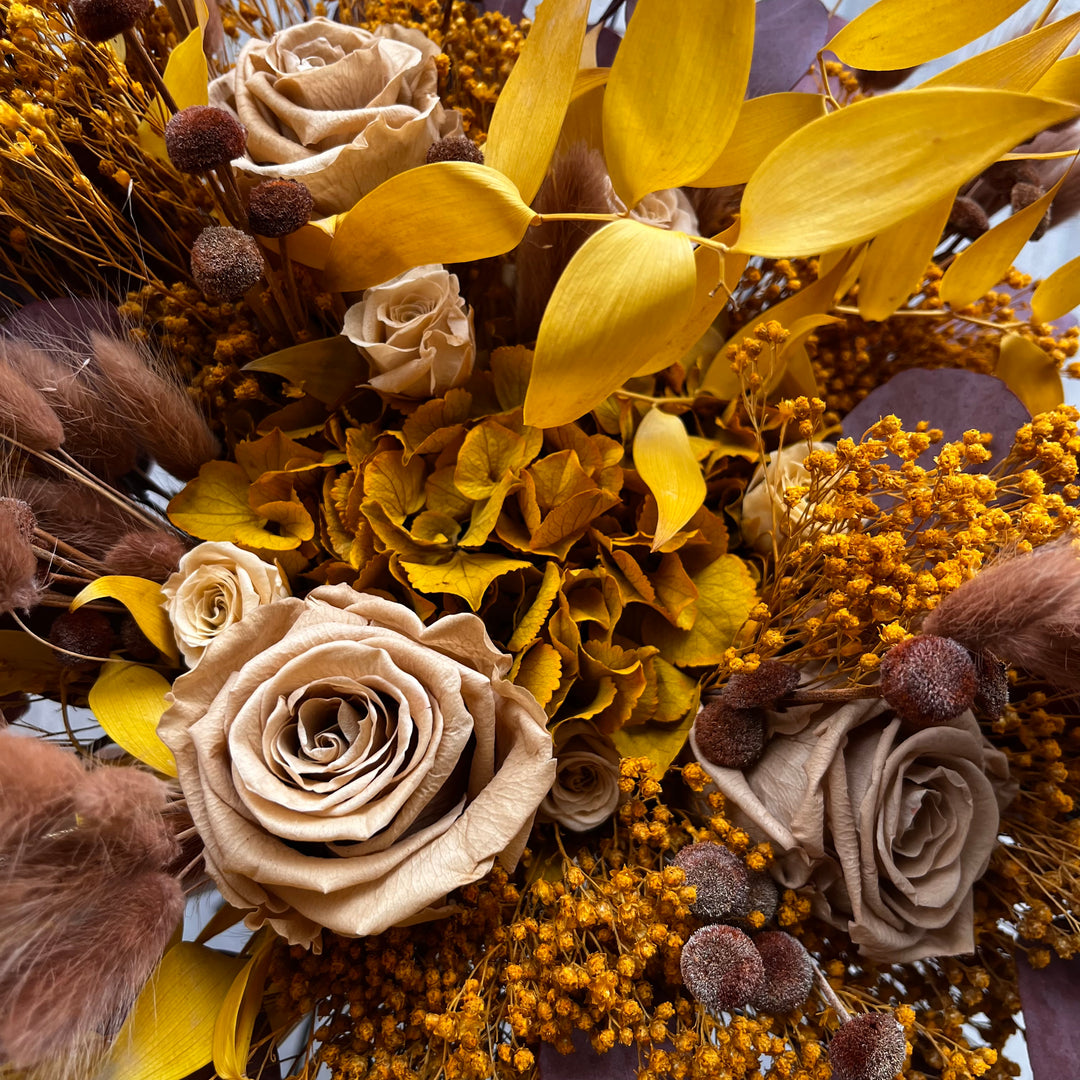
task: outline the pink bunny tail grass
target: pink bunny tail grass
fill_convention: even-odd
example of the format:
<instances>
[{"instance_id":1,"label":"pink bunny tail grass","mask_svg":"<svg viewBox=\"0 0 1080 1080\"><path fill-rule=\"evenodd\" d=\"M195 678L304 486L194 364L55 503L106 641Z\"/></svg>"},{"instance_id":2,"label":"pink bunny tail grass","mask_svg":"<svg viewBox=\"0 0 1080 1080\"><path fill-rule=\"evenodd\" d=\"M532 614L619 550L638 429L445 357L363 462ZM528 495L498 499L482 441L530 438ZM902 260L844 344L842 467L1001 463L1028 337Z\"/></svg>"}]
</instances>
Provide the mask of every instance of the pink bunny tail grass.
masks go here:
<instances>
[{"instance_id":1,"label":"pink bunny tail grass","mask_svg":"<svg viewBox=\"0 0 1080 1080\"><path fill-rule=\"evenodd\" d=\"M1069 693L1080 692L1080 550L1071 536L1045 545L1028 553L1005 558L987 567L948 596L929 614L922 627L923 632L952 638L973 652L987 651Z\"/></svg>"}]
</instances>

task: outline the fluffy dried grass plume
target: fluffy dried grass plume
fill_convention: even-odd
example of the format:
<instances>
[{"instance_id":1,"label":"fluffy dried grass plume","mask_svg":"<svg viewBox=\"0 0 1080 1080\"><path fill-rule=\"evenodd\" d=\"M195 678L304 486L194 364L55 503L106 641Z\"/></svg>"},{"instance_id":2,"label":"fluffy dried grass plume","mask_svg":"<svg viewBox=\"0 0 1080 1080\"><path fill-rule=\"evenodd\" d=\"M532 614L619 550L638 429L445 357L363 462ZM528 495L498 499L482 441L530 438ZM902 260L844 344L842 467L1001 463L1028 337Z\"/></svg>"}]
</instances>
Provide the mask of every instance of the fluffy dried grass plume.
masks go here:
<instances>
[{"instance_id":1,"label":"fluffy dried grass plume","mask_svg":"<svg viewBox=\"0 0 1080 1080\"><path fill-rule=\"evenodd\" d=\"M64 443L64 430L59 418L42 393L23 378L8 360L9 347L0 346L0 433L35 450L55 451Z\"/></svg>"},{"instance_id":2,"label":"fluffy dried grass plume","mask_svg":"<svg viewBox=\"0 0 1080 1080\"><path fill-rule=\"evenodd\" d=\"M0 1059L20 1068L48 1067L51 1075L73 1077L90 1075L89 1060L106 1049L159 958L183 911L183 893L177 880L163 871L177 856L178 846L164 817L168 788L154 777L132 768L101 768L87 772L74 754L37 738L0 732L0 969Z\"/></svg>"},{"instance_id":3,"label":"fluffy dried grass plume","mask_svg":"<svg viewBox=\"0 0 1080 1080\"><path fill-rule=\"evenodd\" d=\"M175 534L165 530L146 530L126 532L105 554L103 560L111 573L140 577L159 582L163 582L175 572L181 559L188 549L184 542Z\"/></svg>"},{"instance_id":4,"label":"fluffy dried grass plume","mask_svg":"<svg viewBox=\"0 0 1080 1080\"><path fill-rule=\"evenodd\" d=\"M1067 692L1080 692L1080 548L1075 537L1070 535L1042 546L1029 553L1005 557L983 569L948 596L929 615L922 626L923 632L952 638L973 652L987 651Z\"/></svg>"},{"instance_id":5,"label":"fluffy dried grass plume","mask_svg":"<svg viewBox=\"0 0 1080 1080\"><path fill-rule=\"evenodd\" d=\"M50 480L37 477L26 476L11 482L9 493L30 506L41 528L78 548L93 557L100 557L117 543L117 538L144 524L141 519L128 512L90 487L79 482Z\"/></svg>"},{"instance_id":6,"label":"fluffy dried grass plume","mask_svg":"<svg viewBox=\"0 0 1080 1080\"><path fill-rule=\"evenodd\" d=\"M0 613L6 613L16 609L27 609L36 605L41 589L36 581L37 559L26 537L19 516L8 506L0 504ZM3 504L16 502L14 500L2 500Z\"/></svg>"}]
</instances>

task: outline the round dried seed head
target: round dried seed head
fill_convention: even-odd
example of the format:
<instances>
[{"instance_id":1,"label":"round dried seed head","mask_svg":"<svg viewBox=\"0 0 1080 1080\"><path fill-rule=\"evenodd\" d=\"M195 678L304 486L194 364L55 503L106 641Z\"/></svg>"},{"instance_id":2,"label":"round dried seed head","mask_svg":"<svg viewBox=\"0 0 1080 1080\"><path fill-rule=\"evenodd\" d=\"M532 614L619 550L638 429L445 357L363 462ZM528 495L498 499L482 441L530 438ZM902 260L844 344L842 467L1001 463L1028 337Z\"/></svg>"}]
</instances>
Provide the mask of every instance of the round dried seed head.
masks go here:
<instances>
[{"instance_id":1,"label":"round dried seed head","mask_svg":"<svg viewBox=\"0 0 1080 1080\"><path fill-rule=\"evenodd\" d=\"M891 1014L881 1013L860 1014L840 1026L828 1046L828 1054L834 1080L892 1080L903 1066L906 1054L905 1037L902 1028Z\"/></svg>"},{"instance_id":2,"label":"round dried seed head","mask_svg":"<svg viewBox=\"0 0 1080 1080\"><path fill-rule=\"evenodd\" d=\"M1014 213L1027 207L1041 197L1045 192L1041 185L1037 183L1018 182L1010 189L1010 204Z\"/></svg>"},{"instance_id":3,"label":"round dried seed head","mask_svg":"<svg viewBox=\"0 0 1080 1080\"><path fill-rule=\"evenodd\" d=\"M441 139L431 144L427 151L426 160L428 164L443 162L463 161L478 164L484 164L484 156L482 150L468 138L463 136L450 136Z\"/></svg>"},{"instance_id":4,"label":"round dried seed head","mask_svg":"<svg viewBox=\"0 0 1080 1080\"><path fill-rule=\"evenodd\" d=\"M997 720L1002 716L1009 699L1007 669L1005 664L990 653L983 651L973 655L978 682L974 705L975 710L988 719Z\"/></svg>"},{"instance_id":5,"label":"round dried seed head","mask_svg":"<svg viewBox=\"0 0 1080 1080\"><path fill-rule=\"evenodd\" d=\"M737 928L720 923L699 928L686 942L681 953L681 971L684 984L696 1000L712 1013L744 1007L757 991L765 977L764 965L760 954L749 937Z\"/></svg>"},{"instance_id":6,"label":"round dried seed head","mask_svg":"<svg viewBox=\"0 0 1080 1080\"><path fill-rule=\"evenodd\" d=\"M73 0L72 10L79 33L92 43L106 41L132 28L150 10L150 0Z\"/></svg>"},{"instance_id":7,"label":"round dried seed head","mask_svg":"<svg viewBox=\"0 0 1080 1080\"><path fill-rule=\"evenodd\" d=\"M771 877L764 873L756 872L749 872L749 892L747 905L748 912L759 911L764 915L766 921L770 920L775 916L779 903L779 889Z\"/></svg>"},{"instance_id":8,"label":"round dried seed head","mask_svg":"<svg viewBox=\"0 0 1080 1080\"><path fill-rule=\"evenodd\" d=\"M723 698L731 708L740 709L764 708L770 706L779 698L796 689L799 683L799 673L793 666L775 659L762 660L755 671L734 673L723 688Z\"/></svg>"},{"instance_id":9,"label":"round dried seed head","mask_svg":"<svg viewBox=\"0 0 1080 1080\"><path fill-rule=\"evenodd\" d=\"M257 241L251 236L231 227L212 226L203 230L197 238L192 248L191 265L192 276L197 286L209 297L226 301L238 300L245 292L259 281L263 274L264 260Z\"/></svg>"},{"instance_id":10,"label":"round dried seed head","mask_svg":"<svg viewBox=\"0 0 1080 1080\"><path fill-rule=\"evenodd\" d=\"M116 638L108 618L101 612L83 608L72 612L66 612L58 616L53 622L48 635L49 643L66 652L57 652L58 660L63 665L76 666L84 662L68 653L77 653L85 657L108 658Z\"/></svg>"},{"instance_id":11,"label":"round dried seed head","mask_svg":"<svg viewBox=\"0 0 1080 1080\"><path fill-rule=\"evenodd\" d=\"M1040 178L1038 173L1029 161L1000 161L992 164L980 174L980 179L986 182L1000 195L1007 195L1016 183L1040 184Z\"/></svg>"},{"instance_id":12,"label":"round dried seed head","mask_svg":"<svg viewBox=\"0 0 1080 1080\"><path fill-rule=\"evenodd\" d=\"M918 635L892 648L883 656L880 667L882 697L906 721L917 729L944 724L972 707L978 687L975 666L968 651L954 639L930 635Z\"/></svg>"},{"instance_id":13,"label":"round dried seed head","mask_svg":"<svg viewBox=\"0 0 1080 1080\"><path fill-rule=\"evenodd\" d=\"M949 225L964 238L974 240L987 231L990 227L988 215L979 203L967 196L960 196L954 202L948 221Z\"/></svg>"},{"instance_id":14,"label":"round dried seed head","mask_svg":"<svg viewBox=\"0 0 1080 1080\"><path fill-rule=\"evenodd\" d=\"M803 1006L809 997L813 983L813 964L804 946L793 936L781 931L771 931L756 936L753 940L762 958L766 976L750 1001L755 1009L774 1015L785 1014Z\"/></svg>"},{"instance_id":15,"label":"round dried seed head","mask_svg":"<svg viewBox=\"0 0 1080 1080\"><path fill-rule=\"evenodd\" d=\"M691 910L700 918L720 921L749 914L749 874L745 863L725 846L711 841L702 841L682 847L672 862L684 871L687 885L692 885L696 891L696 898Z\"/></svg>"},{"instance_id":16,"label":"round dried seed head","mask_svg":"<svg viewBox=\"0 0 1080 1080\"><path fill-rule=\"evenodd\" d=\"M167 152L171 162L179 171L187 173L200 173L225 164L242 155L246 144L246 130L228 111L211 106L195 105L175 113L165 126L164 137Z\"/></svg>"},{"instance_id":17,"label":"round dried seed head","mask_svg":"<svg viewBox=\"0 0 1080 1080\"><path fill-rule=\"evenodd\" d=\"M296 231L308 222L314 203L313 197L309 189L299 181L288 179L271 179L260 183L253 188L249 197L248 214L251 231L259 235L274 238L286 236Z\"/></svg>"},{"instance_id":18,"label":"round dried seed head","mask_svg":"<svg viewBox=\"0 0 1080 1080\"><path fill-rule=\"evenodd\" d=\"M766 725L763 711L757 708L749 709L732 708L722 696L706 703L696 717L694 731L698 749L708 761L723 768L744 769L754 764L763 755L766 739Z\"/></svg>"}]
</instances>

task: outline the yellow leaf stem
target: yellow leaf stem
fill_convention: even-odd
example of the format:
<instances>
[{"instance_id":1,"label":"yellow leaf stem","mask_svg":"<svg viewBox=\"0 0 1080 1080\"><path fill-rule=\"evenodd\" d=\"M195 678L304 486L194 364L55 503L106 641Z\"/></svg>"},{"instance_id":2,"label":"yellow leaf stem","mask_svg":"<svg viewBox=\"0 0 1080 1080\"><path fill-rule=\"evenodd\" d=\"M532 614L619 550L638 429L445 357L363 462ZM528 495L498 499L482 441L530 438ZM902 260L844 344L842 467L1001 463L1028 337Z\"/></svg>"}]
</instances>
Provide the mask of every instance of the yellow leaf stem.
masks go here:
<instances>
[{"instance_id":1,"label":"yellow leaf stem","mask_svg":"<svg viewBox=\"0 0 1080 1080\"><path fill-rule=\"evenodd\" d=\"M703 505L706 493L706 485L693 451L684 424L679 417L653 407L642 418L633 441L633 459L636 470L655 498L658 510L657 522L651 549L654 553L671 539Z\"/></svg>"}]
</instances>

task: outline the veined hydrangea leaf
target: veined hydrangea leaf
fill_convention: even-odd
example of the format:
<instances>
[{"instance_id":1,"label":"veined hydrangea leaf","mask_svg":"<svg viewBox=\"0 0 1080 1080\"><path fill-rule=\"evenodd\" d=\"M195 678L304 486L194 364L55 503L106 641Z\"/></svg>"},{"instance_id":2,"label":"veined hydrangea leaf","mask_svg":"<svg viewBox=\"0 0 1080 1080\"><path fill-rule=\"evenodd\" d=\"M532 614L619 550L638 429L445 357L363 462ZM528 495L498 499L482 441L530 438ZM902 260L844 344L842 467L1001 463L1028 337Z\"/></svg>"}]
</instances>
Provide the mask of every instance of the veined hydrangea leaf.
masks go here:
<instances>
[{"instance_id":1,"label":"veined hydrangea leaf","mask_svg":"<svg viewBox=\"0 0 1080 1080\"><path fill-rule=\"evenodd\" d=\"M946 272L940 283L940 297L954 309L966 306L982 296L1002 279L1045 215L1068 173L1066 172L1050 190L1026 207L1013 213L961 251Z\"/></svg>"},{"instance_id":2,"label":"veined hydrangea leaf","mask_svg":"<svg viewBox=\"0 0 1080 1080\"><path fill-rule=\"evenodd\" d=\"M687 236L626 219L605 226L587 240L569 262L553 292L540 327L529 388L524 405L525 423L539 427L554 427L572 422L595 406L636 372L690 315L698 278L693 249Z\"/></svg>"},{"instance_id":3,"label":"veined hydrangea leaf","mask_svg":"<svg viewBox=\"0 0 1080 1080\"><path fill-rule=\"evenodd\" d=\"M800 128L826 114L824 97L814 93L783 92L745 100L740 108L734 130L719 156L702 175L693 181L694 187L716 187L747 183L755 170L774 148Z\"/></svg>"},{"instance_id":4,"label":"veined hydrangea leaf","mask_svg":"<svg viewBox=\"0 0 1080 1080\"><path fill-rule=\"evenodd\" d=\"M631 209L647 193L692 182L716 160L734 128L747 87L754 42L754 0L639 0L612 66L603 104L604 152L615 191Z\"/></svg>"},{"instance_id":5,"label":"veined hydrangea leaf","mask_svg":"<svg viewBox=\"0 0 1080 1080\"><path fill-rule=\"evenodd\" d=\"M702 505L706 494L706 484L680 417L653 407L642 418L633 441L633 459L636 470L656 500L658 517L651 549L654 553L674 536Z\"/></svg>"},{"instance_id":6,"label":"veined hydrangea leaf","mask_svg":"<svg viewBox=\"0 0 1080 1080\"><path fill-rule=\"evenodd\" d=\"M486 590L495 579L514 570L531 568L532 562L495 555L457 551L448 559L426 563L400 560L413 588L424 594L450 593L464 598L474 612L478 610Z\"/></svg>"},{"instance_id":7,"label":"veined hydrangea leaf","mask_svg":"<svg viewBox=\"0 0 1080 1080\"><path fill-rule=\"evenodd\" d=\"M136 758L163 774L173 777L177 775L175 760L171 752L156 733L157 723L167 706L165 696L171 688L170 682L154 669L135 663L112 661L104 665L88 696L89 705L100 725L114 742Z\"/></svg>"},{"instance_id":8,"label":"veined hydrangea leaf","mask_svg":"<svg viewBox=\"0 0 1080 1080\"><path fill-rule=\"evenodd\" d=\"M513 182L492 167L465 162L427 164L392 177L362 199L339 220L325 268L329 289L352 292L382 283L417 265L464 262L503 254L518 244L535 215L526 205Z\"/></svg>"},{"instance_id":9,"label":"veined hydrangea leaf","mask_svg":"<svg viewBox=\"0 0 1080 1080\"><path fill-rule=\"evenodd\" d=\"M1034 319L1039 322L1048 322L1058 318L1080 305L1080 257L1076 257L1060 267L1038 285L1032 296L1031 305Z\"/></svg>"},{"instance_id":10,"label":"veined hydrangea leaf","mask_svg":"<svg viewBox=\"0 0 1080 1080\"><path fill-rule=\"evenodd\" d=\"M919 284L931 260L954 203L955 192L950 192L937 201L926 206L884 230L870 243L860 272L858 302L860 316L867 321L880 321L888 318L903 305Z\"/></svg>"},{"instance_id":11,"label":"veined hydrangea leaf","mask_svg":"<svg viewBox=\"0 0 1080 1080\"><path fill-rule=\"evenodd\" d=\"M873 97L816 120L795 132L770 154L749 180L742 202L742 227L736 249L763 256L786 257L816 254L870 238L953 191L1013 147L1041 130L1080 114L1080 106L1015 92L965 88L930 88Z\"/></svg>"},{"instance_id":12,"label":"veined hydrangea leaf","mask_svg":"<svg viewBox=\"0 0 1080 1080\"><path fill-rule=\"evenodd\" d=\"M870 70L895 70L914 66L950 53L992 29L1022 7L1027 0L952 0L944 5L937 0L879 0L840 30L825 47L849 66Z\"/></svg>"},{"instance_id":13,"label":"veined hydrangea leaf","mask_svg":"<svg viewBox=\"0 0 1080 1080\"><path fill-rule=\"evenodd\" d=\"M158 583L140 577L121 575L108 575L99 578L87 585L71 602L70 610L74 611L92 600L108 598L117 600L127 608L141 631L158 650L175 661L178 657L172 629L164 608L164 596Z\"/></svg>"},{"instance_id":14,"label":"veined hydrangea leaf","mask_svg":"<svg viewBox=\"0 0 1080 1080\"><path fill-rule=\"evenodd\" d=\"M525 203L532 201L546 174L576 82L589 9L589 0L542 0L520 56L502 90L492 116L484 149L486 163L506 176L515 184Z\"/></svg>"},{"instance_id":15,"label":"veined hydrangea leaf","mask_svg":"<svg viewBox=\"0 0 1080 1080\"><path fill-rule=\"evenodd\" d=\"M961 86L1023 91L1031 90L1048 71L1080 30L1080 12L971 57L928 79L920 85L924 88L936 86ZM1053 97L1059 96L1039 90L1040 96Z\"/></svg>"},{"instance_id":16,"label":"veined hydrangea leaf","mask_svg":"<svg viewBox=\"0 0 1080 1080\"><path fill-rule=\"evenodd\" d=\"M1042 97L1074 102L1080 102L1080 55L1073 55L1057 62L1041 77L1032 89L1032 92Z\"/></svg>"},{"instance_id":17,"label":"veined hydrangea leaf","mask_svg":"<svg viewBox=\"0 0 1080 1080\"><path fill-rule=\"evenodd\" d=\"M1060 373L1056 364L1036 343L1017 333L1010 333L1003 336L1000 345L999 357L994 372L1024 404L1032 415L1055 408L1063 403L1064 393Z\"/></svg>"}]
</instances>

